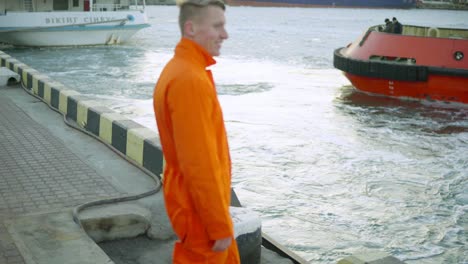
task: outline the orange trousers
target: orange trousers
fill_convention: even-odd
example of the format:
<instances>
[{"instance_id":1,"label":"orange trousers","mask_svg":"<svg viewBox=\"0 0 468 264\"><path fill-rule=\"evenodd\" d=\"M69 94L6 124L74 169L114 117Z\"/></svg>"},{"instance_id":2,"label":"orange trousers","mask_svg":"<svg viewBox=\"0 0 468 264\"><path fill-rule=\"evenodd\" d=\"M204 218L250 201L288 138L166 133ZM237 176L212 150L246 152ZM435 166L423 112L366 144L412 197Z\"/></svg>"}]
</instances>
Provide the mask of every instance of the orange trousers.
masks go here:
<instances>
[{"instance_id":1,"label":"orange trousers","mask_svg":"<svg viewBox=\"0 0 468 264\"><path fill-rule=\"evenodd\" d=\"M173 254L173 264L240 264L240 259L237 244L234 238L229 248L221 252L214 252L212 249L214 241L209 239L207 232L201 223L197 218L192 215L192 216L187 219L183 219L179 218L178 220L182 220L186 224L176 225L173 227L179 235L180 240L176 242Z\"/></svg>"},{"instance_id":2,"label":"orange trousers","mask_svg":"<svg viewBox=\"0 0 468 264\"><path fill-rule=\"evenodd\" d=\"M230 247L226 250L222 252L213 252L211 247L206 247L202 245L196 246L187 247L183 242L178 241L175 245L173 257L173 263L176 264L239 264L240 262L239 258L237 245L234 239ZM213 243L207 243L209 244L213 245Z\"/></svg>"}]
</instances>

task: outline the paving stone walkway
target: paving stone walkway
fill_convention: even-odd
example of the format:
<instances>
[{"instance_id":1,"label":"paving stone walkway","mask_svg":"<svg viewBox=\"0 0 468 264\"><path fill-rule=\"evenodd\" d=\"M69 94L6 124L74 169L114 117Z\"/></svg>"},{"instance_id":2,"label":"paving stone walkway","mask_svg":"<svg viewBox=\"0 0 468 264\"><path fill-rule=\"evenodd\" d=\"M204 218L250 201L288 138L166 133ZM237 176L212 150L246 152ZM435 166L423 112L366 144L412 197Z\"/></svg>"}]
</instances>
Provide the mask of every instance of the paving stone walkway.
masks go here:
<instances>
[{"instance_id":1,"label":"paving stone walkway","mask_svg":"<svg viewBox=\"0 0 468 264\"><path fill-rule=\"evenodd\" d=\"M84 162L67 147L65 142L54 136L47 128L36 122L6 96L2 95L2 87L0 87L0 264L16 264L25 263L4 225L5 219L13 219L19 215L71 208L88 201L119 195L122 193L117 190L91 167Z\"/></svg>"}]
</instances>

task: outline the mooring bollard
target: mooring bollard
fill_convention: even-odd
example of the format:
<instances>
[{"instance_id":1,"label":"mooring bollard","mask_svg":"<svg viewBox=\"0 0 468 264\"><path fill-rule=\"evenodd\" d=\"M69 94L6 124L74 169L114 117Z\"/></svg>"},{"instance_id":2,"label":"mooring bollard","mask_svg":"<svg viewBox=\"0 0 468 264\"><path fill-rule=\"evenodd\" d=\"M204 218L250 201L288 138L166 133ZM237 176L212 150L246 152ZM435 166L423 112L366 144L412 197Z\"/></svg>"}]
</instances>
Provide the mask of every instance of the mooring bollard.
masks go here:
<instances>
[{"instance_id":1,"label":"mooring bollard","mask_svg":"<svg viewBox=\"0 0 468 264\"><path fill-rule=\"evenodd\" d=\"M11 82L18 82L20 81L20 77L17 73L10 70L5 67L1 67L0 70L0 86L5 86Z\"/></svg>"}]
</instances>

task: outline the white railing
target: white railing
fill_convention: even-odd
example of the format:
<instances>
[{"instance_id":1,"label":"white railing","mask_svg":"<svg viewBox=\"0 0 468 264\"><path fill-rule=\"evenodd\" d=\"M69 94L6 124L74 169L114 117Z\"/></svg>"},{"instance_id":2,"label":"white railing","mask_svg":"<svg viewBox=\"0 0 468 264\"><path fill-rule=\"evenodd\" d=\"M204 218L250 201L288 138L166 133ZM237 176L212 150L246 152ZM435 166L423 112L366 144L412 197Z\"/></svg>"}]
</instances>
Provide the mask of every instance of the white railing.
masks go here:
<instances>
[{"instance_id":1,"label":"white railing","mask_svg":"<svg viewBox=\"0 0 468 264\"><path fill-rule=\"evenodd\" d=\"M33 7L32 0L24 0L23 4L24 6L24 10L30 12L34 11L33 10Z\"/></svg>"},{"instance_id":2,"label":"white railing","mask_svg":"<svg viewBox=\"0 0 468 264\"><path fill-rule=\"evenodd\" d=\"M93 6L92 10L95 11L115 11L124 9L122 5L120 4L93 4Z\"/></svg>"},{"instance_id":3,"label":"white railing","mask_svg":"<svg viewBox=\"0 0 468 264\"><path fill-rule=\"evenodd\" d=\"M140 5L130 5L129 8L131 10L140 10L140 11L145 9L144 6Z\"/></svg>"},{"instance_id":4,"label":"white railing","mask_svg":"<svg viewBox=\"0 0 468 264\"><path fill-rule=\"evenodd\" d=\"M92 11L98 11L102 12L109 11L130 10L144 10L144 6L142 5L131 5L111 4L93 4Z\"/></svg>"},{"instance_id":5,"label":"white railing","mask_svg":"<svg viewBox=\"0 0 468 264\"><path fill-rule=\"evenodd\" d=\"M131 10L137 10L141 11L145 10L146 1L144 0L131 0L129 4L125 5L119 4L101 4L93 3L92 11L99 11L103 12L108 11Z\"/></svg>"}]
</instances>

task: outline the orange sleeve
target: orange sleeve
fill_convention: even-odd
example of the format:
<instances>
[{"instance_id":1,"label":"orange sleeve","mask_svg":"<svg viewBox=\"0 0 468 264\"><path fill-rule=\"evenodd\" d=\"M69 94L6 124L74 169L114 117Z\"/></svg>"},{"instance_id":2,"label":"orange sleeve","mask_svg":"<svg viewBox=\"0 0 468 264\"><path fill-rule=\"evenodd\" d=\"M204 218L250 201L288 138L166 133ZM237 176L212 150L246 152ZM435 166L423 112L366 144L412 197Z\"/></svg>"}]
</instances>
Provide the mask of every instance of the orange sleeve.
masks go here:
<instances>
[{"instance_id":1,"label":"orange sleeve","mask_svg":"<svg viewBox=\"0 0 468 264\"><path fill-rule=\"evenodd\" d=\"M177 159L186 184L197 212L208 233L209 238L213 240L234 236L232 223L229 211L229 201L226 201L226 191L229 187L230 175L226 175L226 171L222 169L219 158L218 148L216 139L220 136L219 125L215 122L217 115L222 115L217 102L216 95L209 83L208 79L185 78L187 79L174 81L168 91L167 100L172 122L173 138L177 153Z\"/></svg>"}]
</instances>

